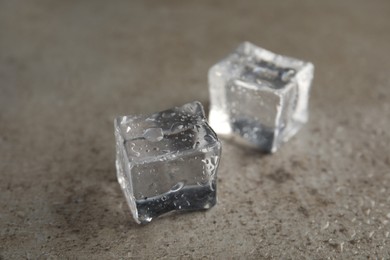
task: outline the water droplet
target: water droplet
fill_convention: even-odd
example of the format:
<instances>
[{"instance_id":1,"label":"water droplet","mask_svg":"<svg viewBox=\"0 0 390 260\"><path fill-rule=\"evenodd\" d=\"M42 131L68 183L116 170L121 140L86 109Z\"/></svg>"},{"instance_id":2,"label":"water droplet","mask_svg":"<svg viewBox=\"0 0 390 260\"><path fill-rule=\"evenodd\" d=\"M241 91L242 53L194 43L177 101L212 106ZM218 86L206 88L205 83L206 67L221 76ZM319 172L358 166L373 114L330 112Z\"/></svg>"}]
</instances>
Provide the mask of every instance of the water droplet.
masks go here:
<instances>
[{"instance_id":1,"label":"water droplet","mask_svg":"<svg viewBox=\"0 0 390 260\"><path fill-rule=\"evenodd\" d=\"M162 196L161 199L162 201L166 201L167 199L167 197L166 196Z\"/></svg>"},{"instance_id":2,"label":"water droplet","mask_svg":"<svg viewBox=\"0 0 390 260\"><path fill-rule=\"evenodd\" d=\"M163 130L160 128L149 128L144 131L143 135L146 140L153 142L157 142L162 140L164 136Z\"/></svg>"},{"instance_id":3,"label":"water droplet","mask_svg":"<svg viewBox=\"0 0 390 260\"><path fill-rule=\"evenodd\" d=\"M137 148L135 144L136 143L130 143L130 151L131 155L138 157L140 156L140 154L137 150Z\"/></svg>"},{"instance_id":4,"label":"water droplet","mask_svg":"<svg viewBox=\"0 0 390 260\"><path fill-rule=\"evenodd\" d=\"M145 218L141 218L141 221L144 222L151 222L152 218L153 217L147 216L143 217Z\"/></svg>"},{"instance_id":5,"label":"water droplet","mask_svg":"<svg viewBox=\"0 0 390 260\"><path fill-rule=\"evenodd\" d=\"M172 117L177 113L173 112L163 112L161 116L164 118L168 118Z\"/></svg>"},{"instance_id":6,"label":"water droplet","mask_svg":"<svg viewBox=\"0 0 390 260\"><path fill-rule=\"evenodd\" d=\"M154 114L150 116L145 120L148 121L155 122L158 117L158 114Z\"/></svg>"},{"instance_id":7,"label":"water droplet","mask_svg":"<svg viewBox=\"0 0 390 260\"><path fill-rule=\"evenodd\" d=\"M126 188L126 185L125 180L123 176L119 176L118 179L118 181L121 187L124 189Z\"/></svg>"},{"instance_id":8,"label":"water droplet","mask_svg":"<svg viewBox=\"0 0 390 260\"><path fill-rule=\"evenodd\" d=\"M203 179L203 180L197 182L198 185L200 186L204 186L208 184L208 180L207 179Z\"/></svg>"},{"instance_id":9,"label":"water droplet","mask_svg":"<svg viewBox=\"0 0 390 260\"><path fill-rule=\"evenodd\" d=\"M290 80L295 74L295 70L291 69L288 70L282 73L281 78L282 81L286 82Z\"/></svg>"},{"instance_id":10,"label":"water droplet","mask_svg":"<svg viewBox=\"0 0 390 260\"><path fill-rule=\"evenodd\" d=\"M172 133L173 132L178 131L182 129L184 128L182 127L184 127L182 123L177 122L173 124L171 128Z\"/></svg>"},{"instance_id":11,"label":"water droplet","mask_svg":"<svg viewBox=\"0 0 390 260\"><path fill-rule=\"evenodd\" d=\"M200 142L198 141L194 144L194 148L198 147L200 144ZM194 158L197 159L197 157Z\"/></svg>"},{"instance_id":12,"label":"water droplet","mask_svg":"<svg viewBox=\"0 0 390 260\"><path fill-rule=\"evenodd\" d=\"M207 134L204 138L205 141L209 142L213 142L214 140L214 138L212 136L208 135Z\"/></svg>"},{"instance_id":13,"label":"water droplet","mask_svg":"<svg viewBox=\"0 0 390 260\"><path fill-rule=\"evenodd\" d=\"M218 156L214 156L212 157L211 158L211 162L213 165L217 165L218 160Z\"/></svg>"},{"instance_id":14,"label":"water droplet","mask_svg":"<svg viewBox=\"0 0 390 260\"><path fill-rule=\"evenodd\" d=\"M178 182L178 183L174 185L171 189L172 192L174 192L178 191L183 188L184 184L183 182Z\"/></svg>"}]
</instances>

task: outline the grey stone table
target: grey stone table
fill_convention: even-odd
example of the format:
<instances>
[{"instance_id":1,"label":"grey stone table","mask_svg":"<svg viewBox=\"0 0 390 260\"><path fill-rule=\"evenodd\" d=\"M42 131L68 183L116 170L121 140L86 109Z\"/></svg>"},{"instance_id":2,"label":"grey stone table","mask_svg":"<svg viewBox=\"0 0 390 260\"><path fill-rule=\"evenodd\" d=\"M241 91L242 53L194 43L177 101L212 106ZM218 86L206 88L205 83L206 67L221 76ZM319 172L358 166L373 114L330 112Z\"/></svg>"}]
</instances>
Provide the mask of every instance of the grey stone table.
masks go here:
<instances>
[{"instance_id":1,"label":"grey stone table","mask_svg":"<svg viewBox=\"0 0 390 260\"><path fill-rule=\"evenodd\" d=\"M390 258L390 17L390 1L385 1L100 1L1 1L0 8L0 259L56 259L197 258L241 258L245 259L278 258ZM119 114L149 113L195 100L208 104L207 69L245 39L276 52L312 61L317 66L310 104L311 115L309 124L294 138L274 155L265 155L223 140L223 154L218 177L218 205L209 211L167 216L143 226L134 223L116 180L114 162L113 118Z\"/></svg>"}]
</instances>

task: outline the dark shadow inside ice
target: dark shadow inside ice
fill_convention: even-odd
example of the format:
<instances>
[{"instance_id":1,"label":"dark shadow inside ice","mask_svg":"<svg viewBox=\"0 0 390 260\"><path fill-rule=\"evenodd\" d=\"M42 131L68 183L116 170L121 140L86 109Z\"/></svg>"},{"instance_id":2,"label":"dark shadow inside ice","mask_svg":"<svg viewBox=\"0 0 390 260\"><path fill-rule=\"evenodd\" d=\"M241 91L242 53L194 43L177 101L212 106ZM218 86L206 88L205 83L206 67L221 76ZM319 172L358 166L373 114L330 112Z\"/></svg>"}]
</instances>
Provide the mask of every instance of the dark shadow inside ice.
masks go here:
<instances>
[{"instance_id":1,"label":"dark shadow inside ice","mask_svg":"<svg viewBox=\"0 0 390 260\"><path fill-rule=\"evenodd\" d=\"M156 196L150 198L146 197L142 199L136 200L137 208L141 223L149 223L152 219L173 211L190 211L210 208L216 204L216 186L214 182L213 184L204 186L196 185L188 186L176 191L172 191Z\"/></svg>"}]
</instances>

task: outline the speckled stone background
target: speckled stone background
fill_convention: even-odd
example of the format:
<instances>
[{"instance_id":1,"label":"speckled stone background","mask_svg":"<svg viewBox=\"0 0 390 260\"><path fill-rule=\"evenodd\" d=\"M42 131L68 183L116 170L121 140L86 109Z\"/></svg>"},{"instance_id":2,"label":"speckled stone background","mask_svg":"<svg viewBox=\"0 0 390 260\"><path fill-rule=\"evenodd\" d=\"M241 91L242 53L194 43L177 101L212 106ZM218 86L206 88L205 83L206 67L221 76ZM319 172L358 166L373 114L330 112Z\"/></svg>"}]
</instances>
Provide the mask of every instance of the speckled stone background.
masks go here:
<instances>
[{"instance_id":1,"label":"speckled stone background","mask_svg":"<svg viewBox=\"0 0 390 260\"><path fill-rule=\"evenodd\" d=\"M310 259L341 259L390 258L390 1L382 1L254 1L10 1L0 0L0 259L77 259L175 258ZM311 115L309 124L292 140L274 155L264 155L223 140L223 155L218 176L218 205L209 211L167 216L144 226L134 224L115 176L114 155L113 119L116 115L153 112L195 100L208 104L207 69L246 39L272 51L311 61L316 65L316 71L310 105Z\"/></svg>"}]
</instances>

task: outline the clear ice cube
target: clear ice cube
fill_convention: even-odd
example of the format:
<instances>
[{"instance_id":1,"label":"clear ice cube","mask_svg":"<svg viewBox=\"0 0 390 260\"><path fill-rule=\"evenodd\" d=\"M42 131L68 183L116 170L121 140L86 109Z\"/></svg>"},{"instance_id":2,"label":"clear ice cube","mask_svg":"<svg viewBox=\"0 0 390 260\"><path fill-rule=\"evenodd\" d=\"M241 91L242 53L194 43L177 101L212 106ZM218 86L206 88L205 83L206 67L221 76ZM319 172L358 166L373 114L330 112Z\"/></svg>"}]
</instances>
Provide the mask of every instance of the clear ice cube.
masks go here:
<instances>
[{"instance_id":1,"label":"clear ice cube","mask_svg":"<svg viewBox=\"0 0 390 260\"><path fill-rule=\"evenodd\" d=\"M148 223L154 218L166 213L177 210L191 210L208 209L216 204L216 175L221 153L221 145L216 135L206 121L202 105L198 102L193 102L182 106L145 116L126 116L115 118L115 130L117 157L116 161L117 177L128 203L134 218L139 223Z\"/></svg>"},{"instance_id":2,"label":"clear ice cube","mask_svg":"<svg viewBox=\"0 0 390 260\"><path fill-rule=\"evenodd\" d=\"M248 144L256 147L265 152L275 152L283 142L287 141L308 121L308 107L309 91L314 71L313 64L292 58L275 54L269 51L256 46L248 42L243 42L234 52L209 69L210 113L210 125L219 134L234 136Z\"/></svg>"}]
</instances>

